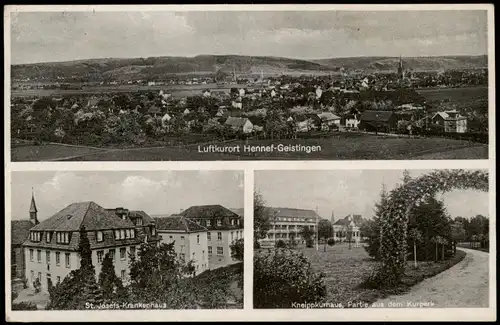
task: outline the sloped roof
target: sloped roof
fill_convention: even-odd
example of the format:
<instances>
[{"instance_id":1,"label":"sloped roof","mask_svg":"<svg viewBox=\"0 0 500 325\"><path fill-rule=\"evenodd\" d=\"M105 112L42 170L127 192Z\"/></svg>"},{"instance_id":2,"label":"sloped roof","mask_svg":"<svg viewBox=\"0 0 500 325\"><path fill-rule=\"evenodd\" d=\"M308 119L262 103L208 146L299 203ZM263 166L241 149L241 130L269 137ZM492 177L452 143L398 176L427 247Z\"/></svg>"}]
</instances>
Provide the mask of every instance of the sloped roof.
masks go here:
<instances>
[{"instance_id":1,"label":"sloped roof","mask_svg":"<svg viewBox=\"0 0 500 325\"><path fill-rule=\"evenodd\" d=\"M32 213L32 212L35 213L39 211L37 210L35 200L33 194L32 196L29 212Z\"/></svg>"},{"instance_id":2,"label":"sloped roof","mask_svg":"<svg viewBox=\"0 0 500 325\"><path fill-rule=\"evenodd\" d=\"M243 127L248 120L249 122L249 119L247 118L235 117L232 116L228 117L225 123L227 125L228 125L236 127Z\"/></svg>"},{"instance_id":3,"label":"sloped roof","mask_svg":"<svg viewBox=\"0 0 500 325\"><path fill-rule=\"evenodd\" d=\"M12 220L11 223L11 245L16 246L16 245L20 245L29 237L30 233L30 229L34 227L35 225L29 220Z\"/></svg>"},{"instance_id":4,"label":"sloped roof","mask_svg":"<svg viewBox=\"0 0 500 325\"><path fill-rule=\"evenodd\" d=\"M318 117L322 120L325 121L338 120L341 118L330 112L324 112L319 114L318 113Z\"/></svg>"},{"instance_id":5,"label":"sloped roof","mask_svg":"<svg viewBox=\"0 0 500 325\"><path fill-rule=\"evenodd\" d=\"M334 225L347 226L352 222L353 222L355 226L359 226L362 224L363 220L362 216L360 215L355 215L351 214L342 219L337 220L334 224Z\"/></svg>"},{"instance_id":6,"label":"sloped roof","mask_svg":"<svg viewBox=\"0 0 500 325\"><path fill-rule=\"evenodd\" d=\"M142 211L133 210L135 211L129 211L129 217L134 218L141 217L143 221L143 225L148 225L155 224L155 220L150 216L148 214L141 210Z\"/></svg>"},{"instance_id":7,"label":"sloped roof","mask_svg":"<svg viewBox=\"0 0 500 325\"><path fill-rule=\"evenodd\" d=\"M443 118L444 119L450 118L449 117L449 115L447 113L443 112L437 112L437 114L436 112L432 118L433 119L435 118L433 117L439 116Z\"/></svg>"},{"instance_id":8,"label":"sloped roof","mask_svg":"<svg viewBox=\"0 0 500 325\"><path fill-rule=\"evenodd\" d=\"M161 218L157 218L156 221L158 231L184 232L188 233L195 232L203 232L208 230L208 229L188 219L183 216L170 216L172 217Z\"/></svg>"},{"instance_id":9,"label":"sloped roof","mask_svg":"<svg viewBox=\"0 0 500 325\"><path fill-rule=\"evenodd\" d=\"M203 218L226 217L237 217L238 215L230 210L220 205L201 205L197 206L192 206L179 214L179 215L183 216L187 218Z\"/></svg>"},{"instance_id":10,"label":"sloped roof","mask_svg":"<svg viewBox=\"0 0 500 325\"><path fill-rule=\"evenodd\" d=\"M161 109L155 105L153 105L148 109L148 113L161 113Z\"/></svg>"},{"instance_id":11,"label":"sloped roof","mask_svg":"<svg viewBox=\"0 0 500 325\"><path fill-rule=\"evenodd\" d=\"M72 231L79 231L82 225L88 230L116 229L125 228L132 228L134 225L128 220L123 220L121 219L113 213L105 209L94 202L90 201L91 202L80 202L71 204L51 217L32 228L32 230Z\"/></svg>"},{"instance_id":12,"label":"sloped roof","mask_svg":"<svg viewBox=\"0 0 500 325\"><path fill-rule=\"evenodd\" d=\"M306 209L287 208L277 207L266 207L265 209L265 213L272 215L276 214L277 217L290 217L295 218L302 217L315 218L319 218L319 216L314 210Z\"/></svg>"},{"instance_id":13,"label":"sloped roof","mask_svg":"<svg viewBox=\"0 0 500 325\"><path fill-rule=\"evenodd\" d=\"M392 111L380 111L368 110L363 112L361 116L361 120L365 121L369 121L380 122L378 121L387 122L393 116L394 112Z\"/></svg>"}]
</instances>

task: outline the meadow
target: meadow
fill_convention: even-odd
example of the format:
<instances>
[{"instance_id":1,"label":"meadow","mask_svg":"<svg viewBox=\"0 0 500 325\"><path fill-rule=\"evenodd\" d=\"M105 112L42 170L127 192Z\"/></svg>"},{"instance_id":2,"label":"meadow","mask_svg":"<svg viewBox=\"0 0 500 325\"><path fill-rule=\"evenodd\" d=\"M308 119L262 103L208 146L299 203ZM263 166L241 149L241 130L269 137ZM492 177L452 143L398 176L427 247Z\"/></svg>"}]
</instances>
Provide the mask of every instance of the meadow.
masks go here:
<instances>
[{"instance_id":1,"label":"meadow","mask_svg":"<svg viewBox=\"0 0 500 325\"><path fill-rule=\"evenodd\" d=\"M275 140L236 140L224 144L220 143L219 146L239 146L241 150L237 153L225 153L203 152L203 148L207 148L209 144L200 145L196 144L191 144L183 146L165 146L126 148L94 148L53 144L35 145L22 145L11 148L11 161L45 161L49 160L84 161L181 161L204 160L337 160L370 160L385 159L389 160L412 159L447 159L449 153L456 159L488 159L488 146L481 144L460 140L440 138L411 138L346 132L326 138L291 139ZM270 152L243 152L243 146L265 146L290 145L319 146L322 150L313 152L281 152L277 150Z\"/></svg>"}]
</instances>

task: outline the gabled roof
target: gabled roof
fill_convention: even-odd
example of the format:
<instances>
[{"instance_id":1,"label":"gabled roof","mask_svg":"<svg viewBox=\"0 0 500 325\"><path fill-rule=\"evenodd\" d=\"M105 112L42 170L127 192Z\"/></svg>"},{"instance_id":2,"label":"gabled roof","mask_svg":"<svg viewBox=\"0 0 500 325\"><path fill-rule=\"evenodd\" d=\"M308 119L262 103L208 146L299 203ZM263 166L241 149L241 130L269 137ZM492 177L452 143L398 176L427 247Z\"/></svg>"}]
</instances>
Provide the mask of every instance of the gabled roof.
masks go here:
<instances>
[{"instance_id":1,"label":"gabled roof","mask_svg":"<svg viewBox=\"0 0 500 325\"><path fill-rule=\"evenodd\" d=\"M439 116L444 119L450 118L449 117L449 115L447 113L443 112L438 112L434 114L432 118L433 119L437 116Z\"/></svg>"},{"instance_id":2,"label":"gabled roof","mask_svg":"<svg viewBox=\"0 0 500 325\"><path fill-rule=\"evenodd\" d=\"M178 214L190 219L197 218L203 218L226 217L238 217L238 215L230 210L220 205L201 205L197 206L192 206Z\"/></svg>"},{"instance_id":3,"label":"gabled roof","mask_svg":"<svg viewBox=\"0 0 500 325\"><path fill-rule=\"evenodd\" d=\"M381 121L386 122L390 120L394 113L393 111L383 111L367 110L363 112L361 116L361 120L366 121L372 121L376 122Z\"/></svg>"},{"instance_id":4,"label":"gabled roof","mask_svg":"<svg viewBox=\"0 0 500 325\"><path fill-rule=\"evenodd\" d=\"M135 211L129 211L129 217L131 218L135 218L139 217L142 218L143 222L143 225L148 225L155 224L155 220L153 218L143 211L137 211L133 210Z\"/></svg>"},{"instance_id":5,"label":"gabled roof","mask_svg":"<svg viewBox=\"0 0 500 325\"><path fill-rule=\"evenodd\" d=\"M319 216L314 210L306 209L287 208L277 207L266 207L265 209L265 213L269 214L274 216L276 214L277 217L289 217L296 218L300 217L315 218L319 218Z\"/></svg>"},{"instance_id":6,"label":"gabled roof","mask_svg":"<svg viewBox=\"0 0 500 325\"><path fill-rule=\"evenodd\" d=\"M11 223L11 245L13 246L20 245L29 237L30 233L30 229L34 227L35 225L29 220L12 220Z\"/></svg>"},{"instance_id":7,"label":"gabled roof","mask_svg":"<svg viewBox=\"0 0 500 325\"><path fill-rule=\"evenodd\" d=\"M330 112L324 112L319 114L318 113L318 117L322 120L325 121L338 120L341 118Z\"/></svg>"},{"instance_id":8,"label":"gabled roof","mask_svg":"<svg viewBox=\"0 0 500 325\"><path fill-rule=\"evenodd\" d=\"M41 231L45 230L58 231L79 231L82 225L89 231L94 230L131 228L135 226L130 221L121 219L113 213L107 210L95 203L90 201L91 202L80 202L71 204L48 219L45 220L31 229Z\"/></svg>"},{"instance_id":9,"label":"gabled roof","mask_svg":"<svg viewBox=\"0 0 500 325\"><path fill-rule=\"evenodd\" d=\"M208 229L182 216L176 215L178 216L174 216L163 218L157 218L156 223L158 231L175 232L184 232L188 233L195 232L204 232L208 230Z\"/></svg>"},{"instance_id":10,"label":"gabled roof","mask_svg":"<svg viewBox=\"0 0 500 325\"><path fill-rule=\"evenodd\" d=\"M345 226L349 226L352 222L353 226L359 226L363 223L363 219L361 215L355 215L351 214L342 219L337 220L333 225Z\"/></svg>"},{"instance_id":11,"label":"gabled roof","mask_svg":"<svg viewBox=\"0 0 500 325\"><path fill-rule=\"evenodd\" d=\"M247 121L251 121L247 118L237 117L230 116L226 121L224 124L229 125L235 127L243 127L246 123Z\"/></svg>"},{"instance_id":12,"label":"gabled roof","mask_svg":"<svg viewBox=\"0 0 500 325\"><path fill-rule=\"evenodd\" d=\"M153 105L148 109L148 113L161 113L161 109L155 105Z\"/></svg>"}]
</instances>

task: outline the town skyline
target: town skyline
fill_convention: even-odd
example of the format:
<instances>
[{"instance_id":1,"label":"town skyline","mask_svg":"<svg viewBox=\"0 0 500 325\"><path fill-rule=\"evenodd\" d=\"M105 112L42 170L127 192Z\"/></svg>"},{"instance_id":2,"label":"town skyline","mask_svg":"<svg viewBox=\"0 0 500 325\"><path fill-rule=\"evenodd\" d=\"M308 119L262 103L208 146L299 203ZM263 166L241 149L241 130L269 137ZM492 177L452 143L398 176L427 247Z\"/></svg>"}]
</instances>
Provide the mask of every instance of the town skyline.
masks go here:
<instances>
[{"instance_id":1,"label":"town skyline","mask_svg":"<svg viewBox=\"0 0 500 325\"><path fill-rule=\"evenodd\" d=\"M233 55L268 56L309 60L327 58L389 56L420 57L431 56L484 55L488 54L487 37L487 20L486 11L477 10L451 11L375 11L371 12L357 11L313 11L309 12L275 11L145 12L20 12L11 14L11 64L22 64L48 62L60 62L89 59L108 58L122 58L125 52L127 58L170 56L192 57L198 55Z\"/></svg>"},{"instance_id":2,"label":"town skyline","mask_svg":"<svg viewBox=\"0 0 500 325\"><path fill-rule=\"evenodd\" d=\"M12 172L12 179L11 220L18 220L29 219L29 212L32 187L38 211L38 220L42 221L49 218L70 204L78 202L85 202L92 201L105 208L112 208L121 207L131 210L144 210L149 216L175 214L194 205L206 205L219 204L229 209L236 208L243 208L243 173L238 171L186 171L128 172L124 171L94 172ZM78 192L72 191L78 185Z\"/></svg>"},{"instance_id":3,"label":"town skyline","mask_svg":"<svg viewBox=\"0 0 500 325\"><path fill-rule=\"evenodd\" d=\"M374 214L375 204L379 201L383 183L388 193L398 185L402 183L403 171L384 170L306 171L298 170L296 171L256 171L255 180L255 191L261 194L266 206L277 208L290 208L316 210L321 218L330 220L333 210L335 221L352 214L359 214L366 219L371 219ZM452 218L461 217L470 218L479 214L488 217L489 213L489 194L472 190L455 190L444 194L438 194L436 198L443 201L448 213ZM431 171L429 170L409 170L411 178L417 177Z\"/></svg>"}]
</instances>

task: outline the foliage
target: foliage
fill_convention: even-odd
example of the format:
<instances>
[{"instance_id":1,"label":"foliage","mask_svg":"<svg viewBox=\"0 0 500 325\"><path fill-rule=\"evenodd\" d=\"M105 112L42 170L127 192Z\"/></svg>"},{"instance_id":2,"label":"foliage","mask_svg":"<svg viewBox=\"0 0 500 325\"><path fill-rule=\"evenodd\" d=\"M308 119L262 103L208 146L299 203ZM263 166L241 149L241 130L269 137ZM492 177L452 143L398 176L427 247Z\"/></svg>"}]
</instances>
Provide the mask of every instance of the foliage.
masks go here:
<instances>
[{"instance_id":1,"label":"foliage","mask_svg":"<svg viewBox=\"0 0 500 325\"><path fill-rule=\"evenodd\" d=\"M329 238L331 239L328 239L327 244L330 246L334 246L335 244L335 240L333 238Z\"/></svg>"},{"instance_id":2,"label":"foliage","mask_svg":"<svg viewBox=\"0 0 500 325\"><path fill-rule=\"evenodd\" d=\"M126 300L125 297L119 297L118 294L125 294L126 292L123 287L122 281L116 274L114 265L113 260L108 252L103 259L101 271L99 275L98 283L102 290L103 294L103 299L106 301L115 301Z\"/></svg>"},{"instance_id":3,"label":"foliage","mask_svg":"<svg viewBox=\"0 0 500 325\"><path fill-rule=\"evenodd\" d=\"M321 301L326 295L327 292L323 273L315 273L306 257L301 253L294 252L287 249L282 249L276 248L273 252L256 254L254 258L254 295L253 299L255 308L291 308L293 303L312 303Z\"/></svg>"},{"instance_id":4,"label":"foliage","mask_svg":"<svg viewBox=\"0 0 500 325\"><path fill-rule=\"evenodd\" d=\"M41 283L39 279L40 278L36 278L34 282L33 281L33 286L35 294L36 294L40 293L41 289Z\"/></svg>"},{"instance_id":5,"label":"foliage","mask_svg":"<svg viewBox=\"0 0 500 325\"><path fill-rule=\"evenodd\" d=\"M388 202L381 219L381 232L380 255L382 263L378 272L386 285L396 285L401 279L405 270L407 254L407 244L408 218L412 209L426 197L432 197L439 192L446 192L455 189L468 189L470 188L482 191L489 191L488 172L480 170L475 171L463 170L438 170L422 176L398 187L390 193Z\"/></svg>"},{"instance_id":6,"label":"foliage","mask_svg":"<svg viewBox=\"0 0 500 325\"><path fill-rule=\"evenodd\" d=\"M88 302L96 305L103 302L103 298L102 291L96 281L94 266L92 264L92 254L85 227L82 227L79 232L80 238L78 251L80 255L80 268L71 272L62 282L49 289L50 299L46 309L57 310L66 310L85 309Z\"/></svg>"},{"instance_id":7,"label":"foliage","mask_svg":"<svg viewBox=\"0 0 500 325\"><path fill-rule=\"evenodd\" d=\"M328 238L333 237L333 229L332 225L330 221L325 219L321 219L318 224L318 237L326 240Z\"/></svg>"},{"instance_id":8,"label":"foliage","mask_svg":"<svg viewBox=\"0 0 500 325\"><path fill-rule=\"evenodd\" d=\"M269 216L266 212L265 203L262 198L262 197L259 193L255 192L254 195L254 241L266 238L267 233L271 227Z\"/></svg>"},{"instance_id":9,"label":"foliage","mask_svg":"<svg viewBox=\"0 0 500 325\"><path fill-rule=\"evenodd\" d=\"M12 310L16 310L20 311L25 310L36 310L38 309L36 304L31 302L21 302L17 303L12 303L11 308L12 306Z\"/></svg>"},{"instance_id":10,"label":"foliage","mask_svg":"<svg viewBox=\"0 0 500 325\"><path fill-rule=\"evenodd\" d=\"M277 241L276 244L276 248L286 248L287 244L286 246L286 243L282 240L281 239Z\"/></svg>"},{"instance_id":11,"label":"foliage","mask_svg":"<svg viewBox=\"0 0 500 325\"><path fill-rule=\"evenodd\" d=\"M366 221L362 226L360 230L368 239L368 245L364 246L365 249L370 256L376 259L380 259L380 219L384 212L387 206L388 200L388 195L384 185L383 185L381 190L379 202L375 204L375 207L373 219Z\"/></svg>"},{"instance_id":12,"label":"foliage","mask_svg":"<svg viewBox=\"0 0 500 325\"><path fill-rule=\"evenodd\" d=\"M235 260L242 262L244 257L244 239L242 238L235 240L231 243L230 247L231 251L231 257Z\"/></svg>"}]
</instances>

